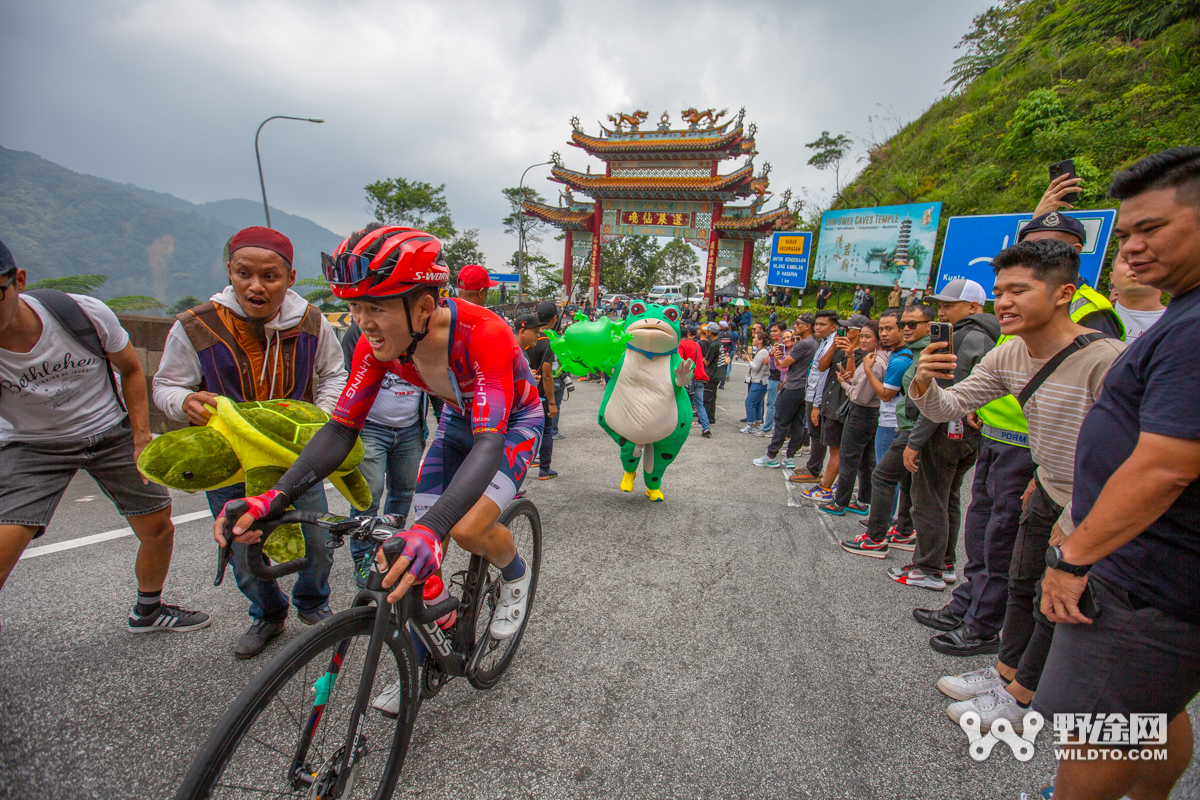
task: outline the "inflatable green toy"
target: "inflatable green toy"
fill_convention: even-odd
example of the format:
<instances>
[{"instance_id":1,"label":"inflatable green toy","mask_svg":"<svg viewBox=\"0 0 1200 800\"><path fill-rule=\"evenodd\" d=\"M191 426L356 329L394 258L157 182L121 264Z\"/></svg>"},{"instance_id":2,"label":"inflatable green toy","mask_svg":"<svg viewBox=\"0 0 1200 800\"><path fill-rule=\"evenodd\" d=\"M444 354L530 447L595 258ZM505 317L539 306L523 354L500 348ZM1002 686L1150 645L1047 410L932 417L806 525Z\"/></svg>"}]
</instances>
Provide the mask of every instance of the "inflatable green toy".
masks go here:
<instances>
[{"instance_id":1,"label":"inflatable green toy","mask_svg":"<svg viewBox=\"0 0 1200 800\"><path fill-rule=\"evenodd\" d=\"M206 426L186 428L157 437L144 449L138 461L138 467L147 478L168 487L192 492L245 483L248 496L257 495L271 488L290 466L310 439L330 419L326 413L310 403L288 399L238 403L220 396ZM360 440L329 480L355 509L368 509L372 498L369 486L358 469L365 451ZM279 564L305 555L304 537L297 524L278 527L264 542L263 553Z\"/></svg>"},{"instance_id":2,"label":"inflatable green toy","mask_svg":"<svg viewBox=\"0 0 1200 800\"><path fill-rule=\"evenodd\" d=\"M576 322L567 328L564 334L560 336L551 331L545 331L552 350L564 370L578 376L583 376L596 372L611 373L624 353L626 344L632 337L622 324L608 317L604 317L594 322L588 321L586 316L577 312L575 316Z\"/></svg>"}]
</instances>

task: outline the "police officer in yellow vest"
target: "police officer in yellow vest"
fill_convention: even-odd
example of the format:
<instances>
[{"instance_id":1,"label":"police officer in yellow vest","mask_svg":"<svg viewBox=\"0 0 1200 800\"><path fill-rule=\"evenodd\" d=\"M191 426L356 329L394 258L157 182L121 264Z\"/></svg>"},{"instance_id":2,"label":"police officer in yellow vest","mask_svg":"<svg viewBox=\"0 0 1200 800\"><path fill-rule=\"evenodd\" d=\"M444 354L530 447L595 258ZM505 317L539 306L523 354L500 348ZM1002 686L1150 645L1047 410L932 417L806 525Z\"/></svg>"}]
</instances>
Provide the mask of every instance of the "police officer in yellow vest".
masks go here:
<instances>
[{"instance_id":1,"label":"police officer in yellow vest","mask_svg":"<svg viewBox=\"0 0 1200 800\"><path fill-rule=\"evenodd\" d=\"M943 632L931 638L930 645L937 652L962 656L999 653L999 632L1004 619L1007 602L1009 569L1022 509L1022 497L1035 472L1027 441L1028 427L1016 397L1009 395L986 405L977 412L984 439L978 456L970 506L963 526L968 562L964 570L965 581L956 588L950 604L937 610L914 609L917 621ZM1124 340L1125 327L1109 300L1086 284L1080 277L1071 306L1071 317L1074 322ZM1035 217L1021 231L1017 240L1057 239L1072 245L1081 253L1086 242L1086 228L1077 220L1055 210ZM1011 337L1001 336L997 346Z\"/></svg>"}]
</instances>

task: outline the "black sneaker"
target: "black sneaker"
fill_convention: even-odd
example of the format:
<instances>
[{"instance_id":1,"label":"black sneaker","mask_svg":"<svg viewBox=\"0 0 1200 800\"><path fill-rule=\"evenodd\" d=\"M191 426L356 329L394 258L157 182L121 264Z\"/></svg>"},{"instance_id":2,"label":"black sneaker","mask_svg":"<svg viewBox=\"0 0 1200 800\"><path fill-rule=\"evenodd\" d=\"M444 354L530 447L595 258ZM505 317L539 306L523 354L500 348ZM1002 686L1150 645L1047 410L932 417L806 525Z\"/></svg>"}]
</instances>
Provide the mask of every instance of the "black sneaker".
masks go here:
<instances>
[{"instance_id":1,"label":"black sneaker","mask_svg":"<svg viewBox=\"0 0 1200 800\"><path fill-rule=\"evenodd\" d=\"M140 634L161 631L184 632L201 629L210 625L211 619L208 615L202 612L185 610L179 607L161 603L154 612L144 616L137 614L136 610L131 613L127 621L127 626L131 633Z\"/></svg>"},{"instance_id":2,"label":"black sneaker","mask_svg":"<svg viewBox=\"0 0 1200 800\"><path fill-rule=\"evenodd\" d=\"M313 611L304 611L298 612L298 617L302 623L309 626L317 624L330 617L333 613L328 605L325 605Z\"/></svg>"},{"instance_id":3,"label":"black sneaker","mask_svg":"<svg viewBox=\"0 0 1200 800\"><path fill-rule=\"evenodd\" d=\"M285 625L283 620L277 621L255 620L249 629L236 640L233 646L233 652L236 657L244 659L253 657L260 653L271 640L283 632Z\"/></svg>"}]
</instances>

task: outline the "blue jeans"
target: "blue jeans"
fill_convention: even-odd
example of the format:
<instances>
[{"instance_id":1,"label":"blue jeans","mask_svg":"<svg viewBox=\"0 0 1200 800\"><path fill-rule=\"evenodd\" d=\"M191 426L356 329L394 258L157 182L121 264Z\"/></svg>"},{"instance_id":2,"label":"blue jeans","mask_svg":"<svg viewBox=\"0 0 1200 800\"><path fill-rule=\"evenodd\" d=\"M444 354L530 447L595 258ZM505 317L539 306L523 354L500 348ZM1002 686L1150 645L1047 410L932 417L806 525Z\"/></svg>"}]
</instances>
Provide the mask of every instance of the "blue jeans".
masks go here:
<instances>
[{"instance_id":1,"label":"blue jeans","mask_svg":"<svg viewBox=\"0 0 1200 800\"><path fill-rule=\"evenodd\" d=\"M745 399L746 420L748 424L752 425L761 423L763 419L763 402L766 394L767 388L766 384L755 382L751 382L748 387L746 401Z\"/></svg>"},{"instance_id":2,"label":"blue jeans","mask_svg":"<svg viewBox=\"0 0 1200 800\"><path fill-rule=\"evenodd\" d=\"M696 413L702 429L702 431L708 431L710 426L710 422L703 402L706 382L699 380L694 380L688 386L687 390L693 409Z\"/></svg>"},{"instance_id":3,"label":"blue jeans","mask_svg":"<svg viewBox=\"0 0 1200 800\"><path fill-rule=\"evenodd\" d=\"M558 412L551 420L551 432L552 436L558 435L558 426L562 411L562 405L566 387L565 380L561 378L554 381L554 390L555 402Z\"/></svg>"},{"instance_id":4,"label":"blue jeans","mask_svg":"<svg viewBox=\"0 0 1200 800\"><path fill-rule=\"evenodd\" d=\"M882 459L883 454L887 452L896 436L897 429L894 427L889 427L879 426L876 431L874 448L876 463Z\"/></svg>"},{"instance_id":5,"label":"blue jeans","mask_svg":"<svg viewBox=\"0 0 1200 800\"><path fill-rule=\"evenodd\" d=\"M772 431L774 426L774 417L776 401L778 395L780 382L779 380L768 379L766 386L763 432L768 433Z\"/></svg>"},{"instance_id":6,"label":"blue jeans","mask_svg":"<svg viewBox=\"0 0 1200 800\"><path fill-rule=\"evenodd\" d=\"M309 565L298 574L292 592L292 602L299 612L312 612L327 605L330 589L328 578L332 567L333 552L328 546L328 532L317 526L301 525ZM287 617L288 599L281 591L276 581L257 580L249 571L246 546L234 543L231 562L238 587L251 602L249 613L252 619L279 622ZM245 496L245 484L238 484L205 492L214 518L218 516L225 503ZM318 484L296 500L292 506L298 510L329 511L323 485Z\"/></svg>"},{"instance_id":7,"label":"blue jeans","mask_svg":"<svg viewBox=\"0 0 1200 800\"><path fill-rule=\"evenodd\" d=\"M408 516L424 449L424 437L420 421L401 429L367 421L359 434L364 446L364 459L359 468L367 482L372 494L372 505L364 511L355 513L356 518L378 515L386 484L387 496L382 513ZM371 544L352 539L349 544L352 556L375 550Z\"/></svg>"}]
</instances>

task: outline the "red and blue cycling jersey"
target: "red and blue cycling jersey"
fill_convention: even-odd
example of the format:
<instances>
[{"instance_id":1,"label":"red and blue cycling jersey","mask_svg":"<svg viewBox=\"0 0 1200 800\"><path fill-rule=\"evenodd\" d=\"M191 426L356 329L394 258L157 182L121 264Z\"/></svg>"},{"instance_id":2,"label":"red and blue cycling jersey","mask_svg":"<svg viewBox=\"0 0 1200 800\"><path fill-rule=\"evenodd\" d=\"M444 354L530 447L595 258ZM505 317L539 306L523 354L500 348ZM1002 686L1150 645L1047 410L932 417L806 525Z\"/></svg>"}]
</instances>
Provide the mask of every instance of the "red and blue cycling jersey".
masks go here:
<instances>
[{"instance_id":1,"label":"red and blue cycling jersey","mask_svg":"<svg viewBox=\"0 0 1200 800\"><path fill-rule=\"evenodd\" d=\"M535 378L507 323L483 307L444 298L440 303L449 308L451 315L448 356L450 385L456 396L441 398L458 414L469 419L472 434L495 433L506 434L510 428L529 428L534 421L542 419L541 403ZM378 393L384 374L390 372L426 392L431 391L412 364L398 361L382 362L375 358L365 336L358 341L354 352L349 380L331 416L334 421L358 430L362 427Z\"/></svg>"}]
</instances>

